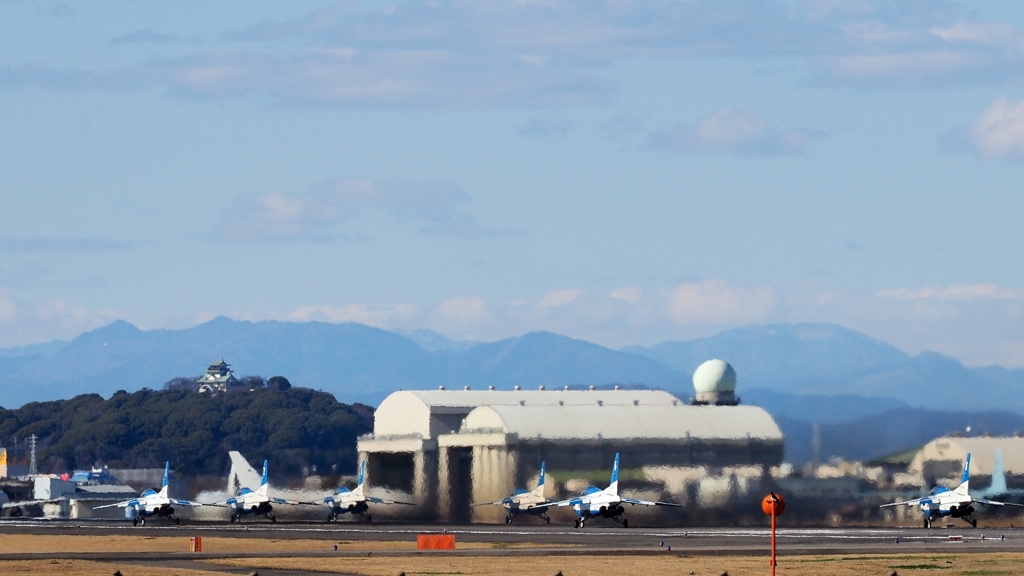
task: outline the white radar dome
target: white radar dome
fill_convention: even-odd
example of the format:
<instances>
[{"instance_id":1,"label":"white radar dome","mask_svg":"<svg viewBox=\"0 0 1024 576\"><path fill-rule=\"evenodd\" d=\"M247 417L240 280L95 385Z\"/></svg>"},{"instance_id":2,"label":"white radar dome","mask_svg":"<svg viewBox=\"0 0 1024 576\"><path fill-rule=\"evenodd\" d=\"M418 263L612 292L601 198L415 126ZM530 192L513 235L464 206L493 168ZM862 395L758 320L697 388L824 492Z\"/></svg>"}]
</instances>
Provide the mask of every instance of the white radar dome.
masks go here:
<instances>
[{"instance_id":1,"label":"white radar dome","mask_svg":"<svg viewBox=\"0 0 1024 576\"><path fill-rule=\"evenodd\" d=\"M693 375L693 385L697 393L724 392L734 392L736 387L737 379L736 373L732 366L720 359L713 359L705 362L698 367Z\"/></svg>"}]
</instances>

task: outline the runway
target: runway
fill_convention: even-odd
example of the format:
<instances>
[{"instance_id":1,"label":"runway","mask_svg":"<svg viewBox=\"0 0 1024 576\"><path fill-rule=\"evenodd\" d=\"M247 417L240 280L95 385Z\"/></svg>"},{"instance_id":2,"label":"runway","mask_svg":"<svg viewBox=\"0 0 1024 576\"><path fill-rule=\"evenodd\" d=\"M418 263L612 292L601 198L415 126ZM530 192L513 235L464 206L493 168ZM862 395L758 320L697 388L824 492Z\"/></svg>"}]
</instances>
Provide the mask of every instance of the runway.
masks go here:
<instances>
[{"instance_id":1,"label":"runway","mask_svg":"<svg viewBox=\"0 0 1024 576\"><path fill-rule=\"evenodd\" d=\"M333 551L334 542L413 542L420 533L453 533L458 543L486 543L494 546L450 551L445 553L475 555L634 555L671 553L693 555L755 555L764 553L770 545L770 531L766 528L630 528L594 526L583 529L549 525L480 525L320 523L269 523L256 520L245 524L202 523L174 525L154 520L144 527L133 527L125 521L81 521L3 520L0 524L0 534L77 535L132 535L158 537L192 536L286 540L324 540L324 551L272 552L278 555L358 555L366 553L360 550ZM778 531L778 547L788 555L829 554L870 554L944 552L1024 552L1024 529L989 529L953 528L783 528ZM375 549L372 554L397 556L423 553L398 550ZM23 556L0 553L0 560ZM501 544L517 544L515 548L502 548Z\"/></svg>"}]
</instances>

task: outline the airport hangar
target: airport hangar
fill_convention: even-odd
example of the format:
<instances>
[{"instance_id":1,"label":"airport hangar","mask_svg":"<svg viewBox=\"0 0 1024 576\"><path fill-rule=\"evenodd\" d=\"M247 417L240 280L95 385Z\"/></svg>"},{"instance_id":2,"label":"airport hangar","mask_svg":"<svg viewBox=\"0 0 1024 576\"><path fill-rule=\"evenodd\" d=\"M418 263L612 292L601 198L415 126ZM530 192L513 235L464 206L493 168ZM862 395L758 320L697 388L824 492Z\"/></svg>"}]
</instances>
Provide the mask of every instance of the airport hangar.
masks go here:
<instances>
[{"instance_id":1,"label":"airport hangar","mask_svg":"<svg viewBox=\"0 0 1024 576\"><path fill-rule=\"evenodd\" d=\"M719 470L741 467L762 477L782 462L784 437L772 417L763 408L737 405L735 371L724 361L712 360L702 365L694 374L695 398L688 403L667 392L658 390L594 389L523 390L517 385L514 390L453 390L399 391L388 396L375 411L374 432L358 439L359 459L366 459L370 487L389 488L412 494L424 517L450 521L496 521L504 512L470 507L470 503L497 500L536 479L542 460L550 471L610 471L615 452L621 453L622 469Z\"/></svg>"}]
</instances>

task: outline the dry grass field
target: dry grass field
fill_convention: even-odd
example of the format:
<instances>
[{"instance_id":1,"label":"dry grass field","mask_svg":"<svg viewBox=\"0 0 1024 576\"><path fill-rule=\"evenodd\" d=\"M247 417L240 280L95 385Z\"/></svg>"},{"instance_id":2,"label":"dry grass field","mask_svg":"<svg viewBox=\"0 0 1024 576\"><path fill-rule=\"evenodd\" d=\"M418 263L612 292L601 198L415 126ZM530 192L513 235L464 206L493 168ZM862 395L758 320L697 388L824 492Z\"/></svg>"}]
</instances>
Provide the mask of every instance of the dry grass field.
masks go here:
<instances>
[{"instance_id":1,"label":"dry grass field","mask_svg":"<svg viewBox=\"0 0 1024 576\"><path fill-rule=\"evenodd\" d=\"M605 556L529 557L447 557L440 555L393 558L348 558L229 560L218 560L216 563L253 569L294 569L339 572L369 576L443 576L452 575L485 576L513 575L520 576L553 576L560 572L565 576L609 576L686 575L719 576L726 572L730 576L769 575L768 559L764 557L686 557L667 554L663 556L627 556L618 558ZM803 556L780 559L777 571L778 576L808 576L831 575L841 576L890 575L895 572L902 576L928 575L933 576L982 576L1015 575L1024 573L1024 554L967 554L963 555L897 555Z\"/></svg>"},{"instance_id":2,"label":"dry grass field","mask_svg":"<svg viewBox=\"0 0 1024 576\"><path fill-rule=\"evenodd\" d=\"M765 575L769 573L768 559L763 556L690 556L665 553L661 555L603 556L558 555L544 556L456 556L440 552L397 557L365 556L203 559L202 555L186 555L181 568L144 565L145 560L114 562L62 559L0 560L0 574L30 574L71 576L111 576L116 569L124 576L208 576L225 574L213 565L245 571L292 570L383 576L511 575L532 576L606 576L687 575L720 576ZM778 576L875 575L985 576L1024 574L1024 554L996 553L943 554L782 556L778 568ZM4 554L122 552L140 558L139 552L187 552L189 537L126 535L109 536L5 535L0 538ZM246 538L203 537L204 551L225 554L237 553L333 551L334 544L347 551L414 551L415 542L302 540ZM534 544L459 543L459 549L525 549L541 547Z\"/></svg>"}]
</instances>

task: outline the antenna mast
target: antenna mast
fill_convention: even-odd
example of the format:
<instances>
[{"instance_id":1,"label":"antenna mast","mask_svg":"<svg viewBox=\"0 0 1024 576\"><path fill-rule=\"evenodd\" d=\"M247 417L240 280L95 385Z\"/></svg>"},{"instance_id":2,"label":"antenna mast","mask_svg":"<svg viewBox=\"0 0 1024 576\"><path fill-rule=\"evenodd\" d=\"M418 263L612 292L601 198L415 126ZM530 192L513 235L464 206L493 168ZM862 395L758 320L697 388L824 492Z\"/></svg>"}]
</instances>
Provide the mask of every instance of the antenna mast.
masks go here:
<instances>
[{"instance_id":1,"label":"antenna mast","mask_svg":"<svg viewBox=\"0 0 1024 576\"><path fill-rule=\"evenodd\" d=\"M38 474L36 456L36 443L37 437L34 433L29 437L30 455L29 474L34 475Z\"/></svg>"}]
</instances>

